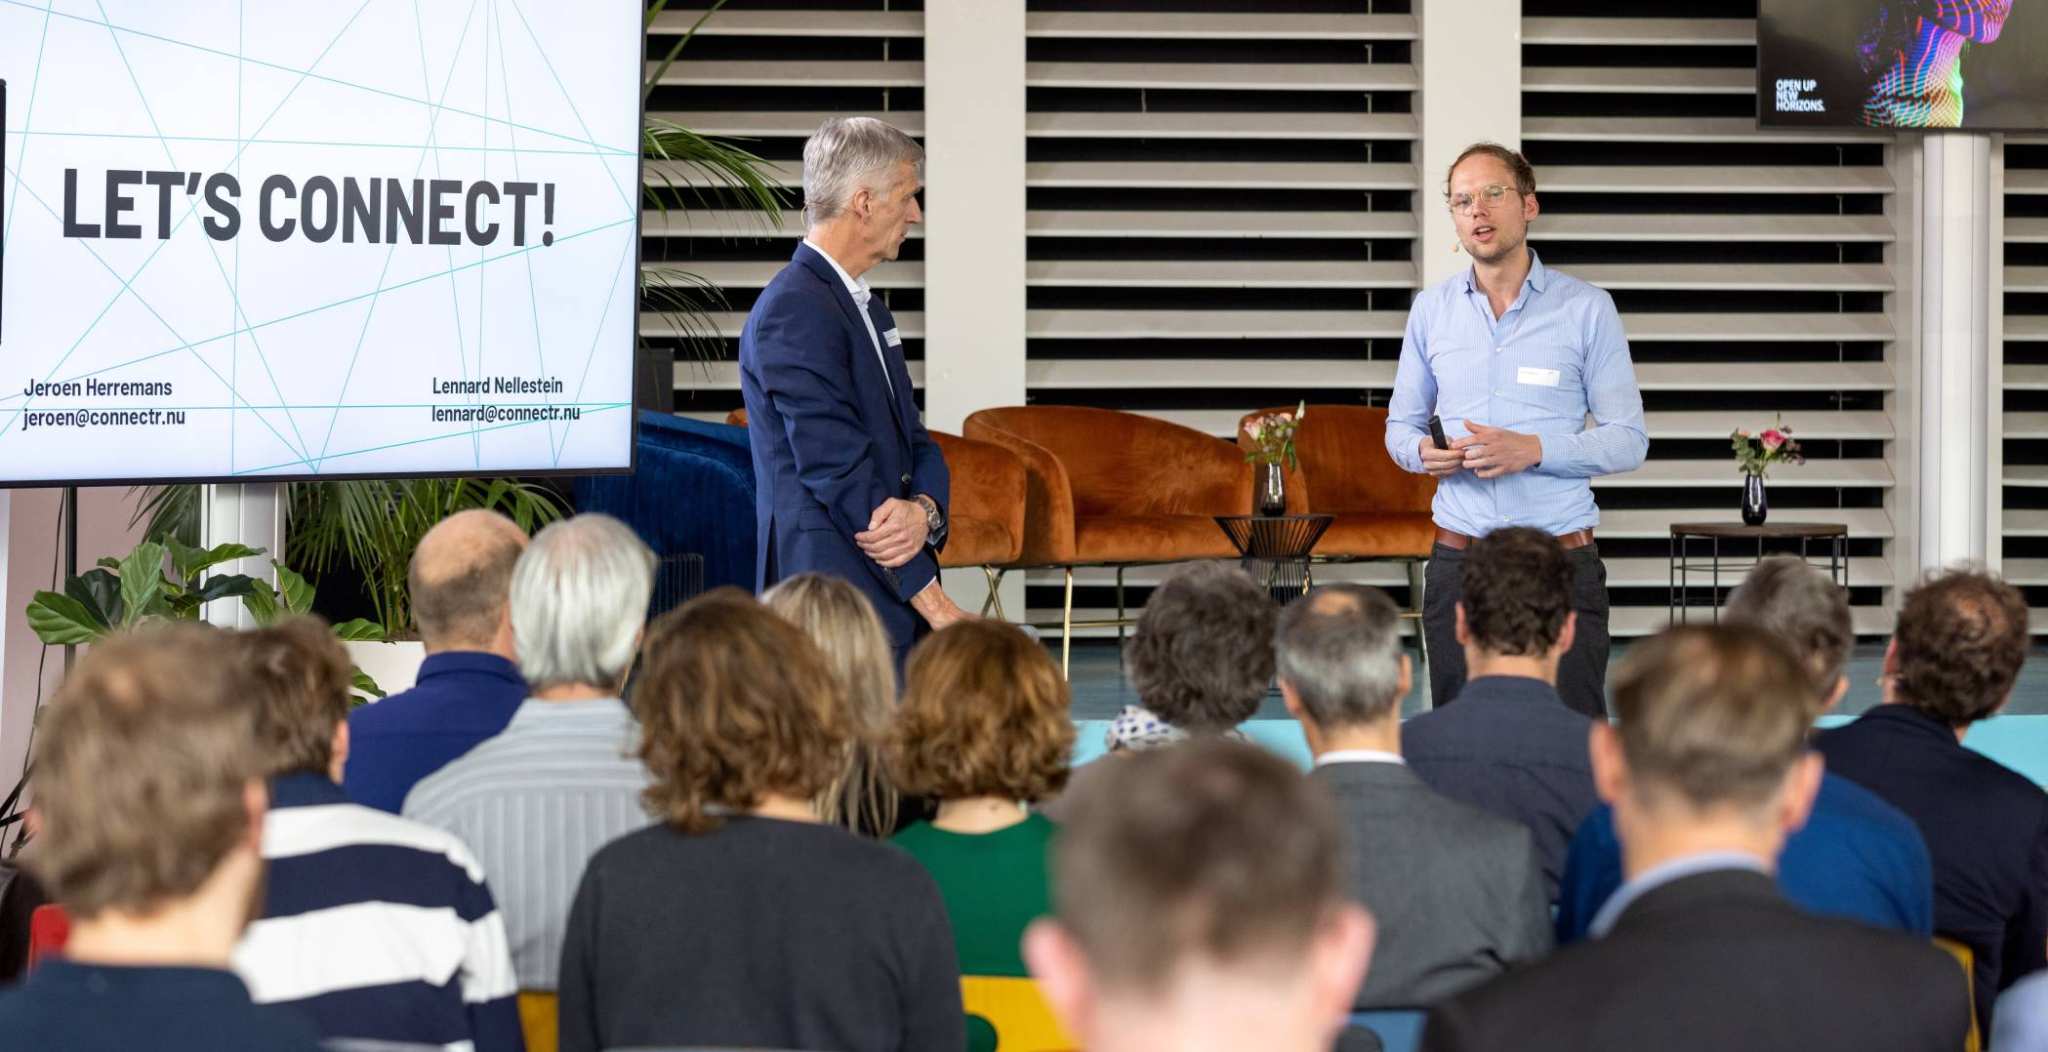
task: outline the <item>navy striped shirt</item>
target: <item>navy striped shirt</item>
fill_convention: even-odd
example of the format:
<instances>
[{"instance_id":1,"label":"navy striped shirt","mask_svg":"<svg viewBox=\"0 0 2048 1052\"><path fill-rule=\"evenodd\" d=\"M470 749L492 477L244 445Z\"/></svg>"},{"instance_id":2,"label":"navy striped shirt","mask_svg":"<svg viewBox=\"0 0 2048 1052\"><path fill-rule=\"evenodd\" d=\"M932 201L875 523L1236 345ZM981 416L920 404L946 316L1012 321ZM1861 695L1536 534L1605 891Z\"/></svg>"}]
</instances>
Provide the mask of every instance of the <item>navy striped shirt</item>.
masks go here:
<instances>
[{"instance_id":1,"label":"navy striped shirt","mask_svg":"<svg viewBox=\"0 0 2048 1052\"><path fill-rule=\"evenodd\" d=\"M300 1011L330 1045L460 1052L523 1052L516 989L503 923L477 862L460 840L445 832L350 802L340 786L316 774L294 774L276 779L263 835L263 853L269 864L263 917L250 926L233 959L257 1003L285 1005Z\"/></svg>"}]
</instances>

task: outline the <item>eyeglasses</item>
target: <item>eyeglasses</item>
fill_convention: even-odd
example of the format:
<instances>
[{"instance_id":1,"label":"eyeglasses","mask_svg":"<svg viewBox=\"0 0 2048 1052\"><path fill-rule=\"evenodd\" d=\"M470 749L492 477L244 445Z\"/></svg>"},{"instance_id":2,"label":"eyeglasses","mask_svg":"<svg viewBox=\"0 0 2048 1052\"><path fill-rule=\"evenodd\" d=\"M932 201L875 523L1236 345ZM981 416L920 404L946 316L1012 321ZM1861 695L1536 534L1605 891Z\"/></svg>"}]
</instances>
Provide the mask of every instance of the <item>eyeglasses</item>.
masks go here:
<instances>
[{"instance_id":1,"label":"eyeglasses","mask_svg":"<svg viewBox=\"0 0 2048 1052\"><path fill-rule=\"evenodd\" d=\"M1515 191L1516 187L1495 183L1481 188L1477 195L1467 192L1445 195L1450 209L1454 213L1469 214L1475 206L1483 201L1485 208L1489 210L1502 204L1511 191Z\"/></svg>"}]
</instances>

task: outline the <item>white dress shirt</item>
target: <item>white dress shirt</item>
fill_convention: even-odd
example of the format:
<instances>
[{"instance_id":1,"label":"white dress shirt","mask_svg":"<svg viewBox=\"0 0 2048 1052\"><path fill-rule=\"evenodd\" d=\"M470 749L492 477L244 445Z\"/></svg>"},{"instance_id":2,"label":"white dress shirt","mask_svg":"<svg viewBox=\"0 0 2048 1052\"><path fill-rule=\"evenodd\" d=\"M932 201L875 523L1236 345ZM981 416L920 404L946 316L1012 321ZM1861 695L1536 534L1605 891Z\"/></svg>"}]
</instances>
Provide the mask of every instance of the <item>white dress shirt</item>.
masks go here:
<instances>
[{"instance_id":1,"label":"white dress shirt","mask_svg":"<svg viewBox=\"0 0 2048 1052\"><path fill-rule=\"evenodd\" d=\"M1406 766L1406 762L1403 757L1395 753L1369 749L1350 749L1326 752L1316 758L1315 766L1319 767L1341 763L1358 763L1362 762L1387 763Z\"/></svg>"}]
</instances>

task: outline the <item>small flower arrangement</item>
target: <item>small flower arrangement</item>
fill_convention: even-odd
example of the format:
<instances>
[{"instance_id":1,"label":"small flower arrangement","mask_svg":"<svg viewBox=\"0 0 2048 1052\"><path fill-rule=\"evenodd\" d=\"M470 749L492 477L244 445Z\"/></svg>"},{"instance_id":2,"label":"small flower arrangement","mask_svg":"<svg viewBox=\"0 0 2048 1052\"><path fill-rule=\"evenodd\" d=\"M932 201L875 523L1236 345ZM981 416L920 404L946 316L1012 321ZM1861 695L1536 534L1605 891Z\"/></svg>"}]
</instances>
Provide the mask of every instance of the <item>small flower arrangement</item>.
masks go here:
<instances>
[{"instance_id":1,"label":"small flower arrangement","mask_svg":"<svg viewBox=\"0 0 2048 1052\"><path fill-rule=\"evenodd\" d=\"M1744 474L1764 477L1772 466L1783 463L1801 465L1806 462L1800 446L1792 436L1793 429L1782 424L1753 435L1747 430L1737 430L1731 433L1731 445L1740 469Z\"/></svg>"},{"instance_id":2,"label":"small flower arrangement","mask_svg":"<svg viewBox=\"0 0 2048 1052\"><path fill-rule=\"evenodd\" d=\"M1297 468L1295 437L1300 423L1305 417L1305 399L1292 413L1282 412L1260 415L1247 420L1243 426L1244 434L1251 444L1245 455L1247 462L1272 465L1284 463L1289 470Z\"/></svg>"}]
</instances>

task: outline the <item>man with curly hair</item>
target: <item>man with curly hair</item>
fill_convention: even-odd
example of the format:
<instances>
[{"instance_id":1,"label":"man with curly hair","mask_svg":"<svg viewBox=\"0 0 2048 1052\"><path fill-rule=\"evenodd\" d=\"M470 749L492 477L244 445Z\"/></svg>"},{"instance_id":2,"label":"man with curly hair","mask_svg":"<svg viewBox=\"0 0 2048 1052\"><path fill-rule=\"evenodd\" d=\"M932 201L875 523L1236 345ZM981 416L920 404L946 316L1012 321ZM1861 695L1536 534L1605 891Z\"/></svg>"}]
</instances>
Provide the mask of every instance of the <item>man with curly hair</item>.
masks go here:
<instances>
[{"instance_id":1,"label":"man with curly hair","mask_svg":"<svg viewBox=\"0 0 2048 1052\"><path fill-rule=\"evenodd\" d=\"M1871 790L1914 820L1925 840L1934 868L1934 933L1968 946L1973 956L1976 1025L1989 1031L1994 997L2017 979L2048 964L2048 795L2028 778L1961 744L1969 726L1996 713L2008 699L2030 647L2028 605L2019 590L1985 572L1957 569L1935 575L1908 593L1883 662L1884 701L1852 724L1825 732L1814 740L1829 769Z\"/></svg>"}]
</instances>

